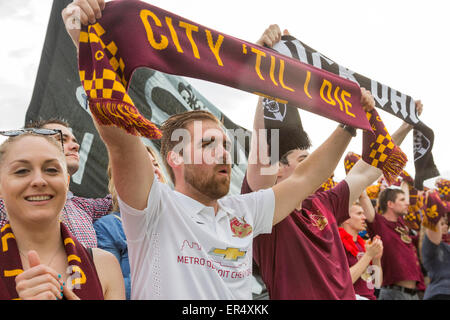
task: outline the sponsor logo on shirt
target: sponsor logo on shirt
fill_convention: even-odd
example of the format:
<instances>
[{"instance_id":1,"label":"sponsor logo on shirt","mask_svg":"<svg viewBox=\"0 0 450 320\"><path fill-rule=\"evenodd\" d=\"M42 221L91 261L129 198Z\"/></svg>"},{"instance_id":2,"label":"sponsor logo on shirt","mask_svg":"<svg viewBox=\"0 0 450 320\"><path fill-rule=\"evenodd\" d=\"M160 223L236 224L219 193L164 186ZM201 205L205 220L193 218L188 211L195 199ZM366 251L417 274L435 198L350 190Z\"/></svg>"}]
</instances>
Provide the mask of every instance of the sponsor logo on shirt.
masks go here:
<instances>
[{"instance_id":1,"label":"sponsor logo on shirt","mask_svg":"<svg viewBox=\"0 0 450 320\"><path fill-rule=\"evenodd\" d=\"M316 212L316 214L309 214L309 216L313 225L315 226L321 231L328 225L328 221L326 217L317 209Z\"/></svg>"},{"instance_id":2,"label":"sponsor logo on shirt","mask_svg":"<svg viewBox=\"0 0 450 320\"><path fill-rule=\"evenodd\" d=\"M252 226L246 222L244 218L241 219L243 220L239 220L239 218L235 217L234 218L230 220L230 225L232 233L233 231L233 236L236 237L243 238L251 234L252 232Z\"/></svg>"},{"instance_id":3,"label":"sponsor logo on shirt","mask_svg":"<svg viewBox=\"0 0 450 320\"><path fill-rule=\"evenodd\" d=\"M215 256L219 256L223 258L225 260L236 261L245 257L246 253L246 251L240 251L240 249L227 247L226 249L214 248L209 251L209 254Z\"/></svg>"}]
</instances>

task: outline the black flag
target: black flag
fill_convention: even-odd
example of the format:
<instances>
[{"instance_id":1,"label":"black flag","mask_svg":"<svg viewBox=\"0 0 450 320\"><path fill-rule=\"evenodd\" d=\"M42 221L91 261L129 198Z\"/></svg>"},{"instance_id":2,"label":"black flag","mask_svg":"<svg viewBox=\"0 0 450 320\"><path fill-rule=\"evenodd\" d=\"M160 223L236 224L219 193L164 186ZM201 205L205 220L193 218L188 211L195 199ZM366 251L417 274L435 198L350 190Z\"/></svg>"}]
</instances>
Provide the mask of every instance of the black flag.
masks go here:
<instances>
[{"instance_id":1,"label":"black flag","mask_svg":"<svg viewBox=\"0 0 450 320\"><path fill-rule=\"evenodd\" d=\"M68 122L80 143L80 169L72 176L70 189L76 196L91 197L103 197L108 193L107 186L108 181L106 171L108 163L107 151L94 126L87 103L87 98L80 82L78 71L76 49L65 29L61 15L61 11L72 1L66 0L54 0L33 94L26 116L25 123L41 119L62 118ZM247 161L250 132L234 123L191 86L184 78L165 74L146 68L140 68L134 74L128 91L136 106L143 115L158 126L171 115L189 110L202 109L208 110L221 120L234 143L232 153L235 164L233 168L230 193L239 193ZM153 146L158 153L160 145L158 140L143 139L145 144Z\"/></svg>"},{"instance_id":2,"label":"black flag","mask_svg":"<svg viewBox=\"0 0 450 320\"><path fill-rule=\"evenodd\" d=\"M416 170L416 182L417 187L422 186L424 180L438 176L439 172L435 164L431 153L434 139L434 134L432 130L424 124L417 118L415 101L412 97L398 91L374 80L366 77L340 65L292 36L282 36L282 40L277 45L277 51L283 54L294 58L319 68L336 74L342 77L357 83L371 92L375 100L376 106L414 126L414 159L414 163ZM416 152L416 146L422 143L422 146L419 152ZM425 152L421 157L420 152Z\"/></svg>"}]
</instances>

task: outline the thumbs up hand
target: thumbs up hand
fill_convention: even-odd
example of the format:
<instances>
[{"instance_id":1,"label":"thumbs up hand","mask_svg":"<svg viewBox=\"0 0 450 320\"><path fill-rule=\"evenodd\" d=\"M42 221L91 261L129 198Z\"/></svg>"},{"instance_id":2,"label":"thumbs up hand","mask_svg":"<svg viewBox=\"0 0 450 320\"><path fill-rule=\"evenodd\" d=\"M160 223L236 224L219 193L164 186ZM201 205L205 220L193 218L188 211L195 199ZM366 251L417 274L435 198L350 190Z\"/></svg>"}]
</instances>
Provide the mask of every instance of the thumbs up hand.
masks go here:
<instances>
[{"instance_id":1,"label":"thumbs up hand","mask_svg":"<svg viewBox=\"0 0 450 320\"><path fill-rule=\"evenodd\" d=\"M63 295L62 293L63 289L62 280L61 276L53 269L40 263L40 258L36 251L30 250L27 256L29 264L29 268L20 274L15 278L16 286L16 290L19 296L23 300L55 300L62 299Z\"/></svg>"}]
</instances>

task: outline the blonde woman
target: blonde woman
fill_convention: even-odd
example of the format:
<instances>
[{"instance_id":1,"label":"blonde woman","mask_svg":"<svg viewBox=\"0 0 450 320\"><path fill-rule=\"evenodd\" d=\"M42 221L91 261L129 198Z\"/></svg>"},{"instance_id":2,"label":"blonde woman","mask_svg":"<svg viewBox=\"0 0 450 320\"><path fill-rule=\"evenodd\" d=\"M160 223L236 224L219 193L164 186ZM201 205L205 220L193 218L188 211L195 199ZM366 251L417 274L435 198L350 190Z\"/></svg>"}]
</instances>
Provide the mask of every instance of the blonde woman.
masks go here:
<instances>
[{"instance_id":1,"label":"blonde woman","mask_svg":"<svg viewBox=\"0 0 450 320\"><path fill-rule=\"evenodd\" d=\"M0 299L123 299L125 295L123 281L117 261L110 253L100 249L88 250L77 241L60 219L60 213L64 206L69 185L69 179L66 161L61 144L54 137L60 131L45 129L23 129L11 131L1 131L0 134L10 136L0 147L0 196L4 201L8 214L8 223L1 228L0 257Z\"/></svg>"}]
</instances>

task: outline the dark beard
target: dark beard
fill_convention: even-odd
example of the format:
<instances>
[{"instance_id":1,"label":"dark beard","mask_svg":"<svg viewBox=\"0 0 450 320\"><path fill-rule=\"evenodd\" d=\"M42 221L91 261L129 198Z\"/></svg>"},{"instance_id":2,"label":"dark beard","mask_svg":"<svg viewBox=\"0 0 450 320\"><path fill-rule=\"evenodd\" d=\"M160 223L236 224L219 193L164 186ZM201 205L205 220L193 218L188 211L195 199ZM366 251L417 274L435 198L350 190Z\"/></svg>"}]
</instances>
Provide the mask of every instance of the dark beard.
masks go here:
<instances>
[{"instance_id":1,"label":"dark beard","mask_svg":"<svg viewBox=\"0 0 450 320\"><path fill-rule=\"evenodd\" d=\"M214 177L207 176L197 173L196 175L192 167L194 165L187 165L184 176L185 182L189 184L200 193L208 197L208 198L216 200L221 198L228 194L230 186L230 179L219 181Z\"/></svg>"}]
</instances>

